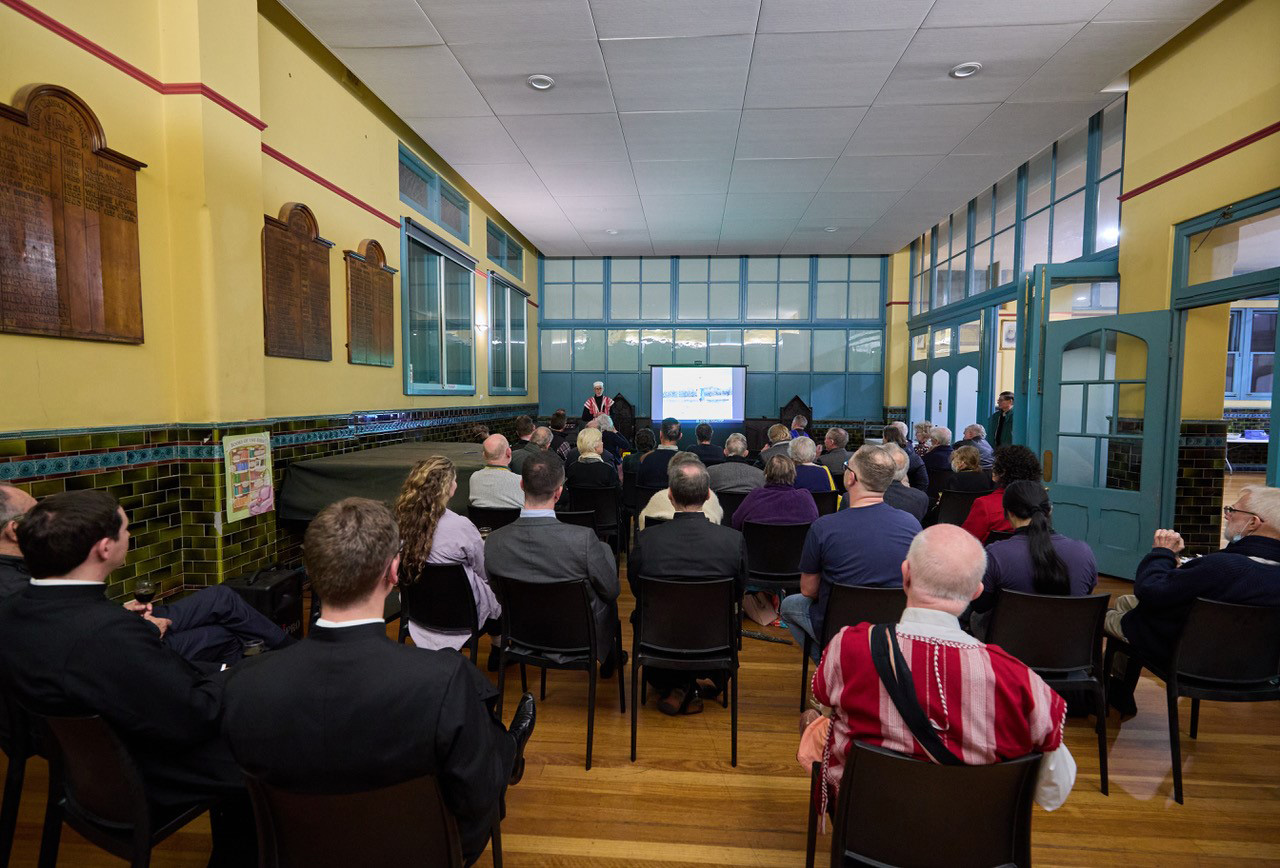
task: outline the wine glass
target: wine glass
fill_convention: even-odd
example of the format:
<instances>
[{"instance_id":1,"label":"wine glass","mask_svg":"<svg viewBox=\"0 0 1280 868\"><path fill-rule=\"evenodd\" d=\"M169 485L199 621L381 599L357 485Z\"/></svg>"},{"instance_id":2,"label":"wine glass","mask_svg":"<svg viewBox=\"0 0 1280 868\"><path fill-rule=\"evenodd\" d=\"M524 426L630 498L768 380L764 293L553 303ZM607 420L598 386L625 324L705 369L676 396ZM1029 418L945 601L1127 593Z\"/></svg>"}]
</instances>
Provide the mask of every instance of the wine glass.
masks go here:
<instances>
[{"instance_id":1,"label":"wine glass","mask_svg":"<svg viewBox=\"0 0 1280 868\"><path fill-rule=\"evenodd\" d=\"M150 578L140 578L136 580L134 590L134 597L136 601L143 604L147 604L151 603L155 596L157 591L156 583Z\"/></svg>"}]
</instances>

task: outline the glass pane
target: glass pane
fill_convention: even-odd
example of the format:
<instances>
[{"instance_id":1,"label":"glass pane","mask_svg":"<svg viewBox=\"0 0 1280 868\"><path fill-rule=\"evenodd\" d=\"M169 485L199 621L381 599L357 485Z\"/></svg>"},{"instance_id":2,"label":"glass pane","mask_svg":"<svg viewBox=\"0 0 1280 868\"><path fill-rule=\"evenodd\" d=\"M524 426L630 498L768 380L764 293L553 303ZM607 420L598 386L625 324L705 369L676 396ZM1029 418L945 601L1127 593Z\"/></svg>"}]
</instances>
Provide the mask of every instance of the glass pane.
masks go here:
<instances>
[{"instance_id":1,"label":"glass pane","mask_svg":"<svg viewBox=\"0 0 1280 868\"><path fill-rule=\"evenodd\" d=\"M950 356L952 352L952 330L948 327L943 327L932 332L933 346L932 358L944 358Z\"/></svg>"},{"instance_id":2,"label":"glass pane","mask_svg":"<svg viewBox=\"0 0 1280 868\"><path fill-rule=\"evenodd\" d=\"M1251 335L1251 350L1256 353L1262 351L1274 351L1275 347L1277 313L1259 310L1252 311L1250 331Z\"/></svg>"},{"instance_id":3,"label":"glass pane","mask_svg":"<svg viewBox=\"0 0 1280 868\"><path fill-rule=\"evenodd\" d=\"M444 273L445 379L446 385L472 386L474 382L474 332L472 315L473 297L473 271L446 258L443 262Z\"/></svg>"},{"instance_id":4,"label":"glass pane","mask_svg":"<svg viewBox=\"0 0 1280 868\"><path fill-rule=\"evenodd\" d=\"M736 257L711 257L709 262L710 266L710 280L715 281L729 281L738 282L740 278L741 260Z\"/></svg>"},{"instance_id":5,"label":"glass pane","mask_svg":"<svg viewBox=\"0 0 1280 868\"><path fill-rule=\"evenodd\" d=\"M546 283L559 282L571 282L573 278L573 258L549 258L543 261L544 279Z\"/></svg>"},{"instance_id":6,"label":"glass pane","mask_svg":"<svg viewBox=\"0 0 1280 868\"><path fill-rule=\"evenodd\" d=\"M1014 280L1014 264L1015 230L1011 228L999 233L993 240L991 274L990 281L994 287L1004 285Z\"/></svg>"},{"instance_id":7,"label":"glass pane","mask_svg":"<svg viewBox=\"0 0 1280 868\"><path fill-rule=\"evenodd\" d=\"M672 363L672 333L670 329L643 329L641 335L642 371L652 365L663 365Z\"/></svg>"},{"instance_id":8,"label":"glass pane","mask_svg":"<svg viewBox=\"0 0 1280 868\"><path fill-rule=\"evenodd\" d=\"M948 426L948 421L950 417L950 372L946 369L933 371L929 407L929 412L935 425Z\"/></svg>"},{"instance_id":9,"label":"glass pane","mask_svg":"<svg viewBox=\"0 0 1280 868\"><path fill-rule=\"evenodd\" d=\"M917 371L911 375L910 394L910 417L912 421L923 421L927 418L925 406L926 399L927 377L923 371Z\"/></svg>"},{"instance_id":10,"label":"glass pane","mask_svg":"<svg viewBox=\"0 0 1280 868\"><path fill-rule=\"evenodd\" d=\"M780 257L779 262L779 281L809 281L809 257Z\"/></svg>"},{"instance_id":11,"label":"glass pane","mask_svg":"<svg viewBox=\"0 0 1280 868\"><path fill-rule=\"evenodd\" d=\"M575 259L575 280L579 282L603 282L604 276L604 259Z\"/></svg>"},{"instance_id":12,"label":"glass pane","mask_svg":"<svg viewBox=\"0 0 1280 868\"><path fill-rule=\"evenodd\" d=\"M1094 487L1096 470L1095 460L1096 440L1091 437L1064 437L1059 437L1059 447L1053 481L1063 485Z\"/></svg>"},{"instance_id":13,"label":"glass pane","mask_svg":"<svg viewBox=\"0 0 1280 868\"><path fill-rule=\"evenodd\" d=\"M641 287L641 318L645 320L670 320L671 288L669 283L643 283Z\"/></svg>"},{"instance_id":14,"label":"glass pane","mask_svg":"<svg viewBox=\"0 0 1280 868\"><path fill-rule=\"evenodd\" d=\"M1121 168L1124 137L1125 107L1125 99L1122 98L1108 107L1104 112L1102 120L1102 148L1099 169L1099 177L1104 176Z\"/></svg>"},{"instance_id":15,"label":"glass pane","mask_svg":"<svg viewBox=\"0 0 1280 868\"><path fill-rule=\"evenodd\" d=\"M775 319L777 311L777 299L778 285L774 283L747 283L747 304L746 319Z\"/></svg>"},{"instance_id":16,"label":"glass pane","mask_svg":"<svg viewBox=\"0 0 1280 868\"><path fill-rule=\"evenodd\" d=\"M418 384L441 384L440 317L439 257L420 244L410 241L408 245L408 262L407 273L409 304L409 362L411 369L411 382Z\"/></svg>"},{"instance_id":17,"label":"glass pane","mask_svg":"<svg viewBox=\"0 0 1280 868\"><path fill-rule=\"evenodd\" d=\"M1103 332L1099 330L1075 338L1064 347L1061 358L1062 381L1096 381L1100 378Z\"/></svg>"},{"instance_id":18,"label":"glass pane","mask_svg":"<svg viewBox=\"0 0 1280 868\"><path fill-rule=\"evenodd\" d=\"M747 281L776 281L778 277L778 261L776 257L747 257Z\"/></svg>"},{"instance_id":19,"label":"glass pane","mask_svg":"<svg viewBox=\"0 0 1280 868\"><path fill-rule=\"evenodd\" d=\"M1113 405L1115 395L1114 384L1109 383L1089 384L1087 391L1087 402L1085 422L1085 433L1100 434L1104 435L1109 433L1112 427Z\"/></svg>"},{"instance_id":20,"label":"glass pane","mask_svg":"<svg viewBox=\"0 0 1280 868\"><path fill-rule=\"evenodd\" d=\"M970 295L978 294L992 288L990 280L990 259L992 242L988 240L976 244L974 250L973 271L970 277Z\"/></svg>"},{"instance_id":21,"label":"glass pane","mask_svg":"<svg viewBox=\"0 0 1280 868\"><path fill-rule=\"evenodd\" d=\"M490 313L490 388L507 389L507 316L506 309L510 290L505 287L494 283L492 294L492 309Z\"/></svg>"},{"instance_id":22,"label":"glass pane","mask_svg":"<svg viewBox=\"0 0 1280 868\"><path fill-rule=\"evenodd\" d=\"M642 281L647 282L654 282L661 281L669 283L671 278L671 257L643 257L642 262Z\"/></svg>"},{"instance_id":23,"label":"glass pane","mask_svg":"<svg viewBox=\"0 0 1280 868\"><path fill-rule=\"evenodd\" d=\"M709 288L709 315L711 319L730 320L739 320L740 286L737 282L729 284L711 284Z\"/></svg>"},{"instance_id":24,"label":"glass pane","mask_svg":"<svg viewBox=\"0 0 1280 868\"><path fill-rule=\"evenodd\" d=\"M1144 430L1144 419L1146 408L1146 385L1142 383L1118 384L1118 413L1113 425L1112 434L1140 436Z\"/></svg>"},{"instance_id":25,"label":"glass pane","mask_svg":"<svg viewBox=\"0 0 1280 868\"><path fill-rule=\"evenodd\" d=\"M640 285L635 283L621 283L613 282L611 286L610 295L611 301L610 305L611 309L610 314L612 320L635 320L640 318Z\"/></svg>"},{"instance_id":26,"label":"glass pane","mask_svg":"<svg viewBox=\"0 0 1280 868\"><path fill-rule=\"evenodd\" d=\"M850 279L880 282L881 277L881 260L877 257L850 257Z\"/></svg>"},{"instance_id":27,"label":"glass pane","mask_svg":"<svg viewBox=\"0 0 1280 868\"><path fill-rule=\"evenodd\" d=\"M1115 490L1139 491L1141 487L1142 440L1110 439L1103 442L1107 458L1105 487Z\"/></svg>"},{"instance_id":28,"label":"glass pane","mask_svg":"<svg viewBox=\"0 0 1280 868\"><path fill-rule=\"evenodd\" d=\"M961 251L951 259L951 280L949 301L957 301L965 297L965 290L967 282L967 272L968 256L967 251Z\"/></svg>"},{"instance_id":29,"label":"glass pane","mask_svg":"<svg viewBox=\"0 0 1280 868\"><path fill-rule=\"evenodd\" d=\"M849 335L849 349L847 371L851 373L880 373L883 341L883 333L878 330L850 330Z\"/></svg>"},{"instance_id":30,"label":"glass pane","mask_svg":"<svg viewBox=\"0 0 1280 868\"><path fill-rule=\"evenodd\" d=\"M617 329L608 331L608 348L607 363L609 371L630 372L640 370L640 333L638 329Z\"/></svg>"},{"instance_id":31,"label":"glass pane","mask_svg":"<svg viewBox=\"0 0 1280 868\"><path fill-rule=\"evenodd\" d=\"M702 363L706 361L707 351L707 331L703 329L678 329L675 334L675 341L674 364L685 364Z\"/></svg>"},{"instance_id":32,"label":"glass pane","mask_svg":"<svg viewBox=\"0 0 1280 868\"><path fill-rule=\"evenodd\" d=\"M950 258L952 247L952 241L948 219L942 221L934 227L934 234L937 239L936 252L936 257L939 262Z\"/></svg>"},{"instance_id":33,"label":"glass pane","mask_svg":"<svg viewBox=\"0 0 1280 868\"><path fill-rule=\"evenodd\" d=\"M955 429L956 439L960 439L959 435L967 425L978 422L977 400L978 396L978 372L975 366L968 365L960 369L956 376Z\"/></svg>"},{"instance_id":34,"label":"glass pane","mask_svg":"<svg viewBox=\"0 0 1280 868\"><path fill-rule=\"evenodd\" d=\"M1121 191L1121 176L1117 174L1099 183L1097 193L1097 224L1095 238L1095 251L1117 246L1120 230L1120 203L1118 199Z\"/></svg>"},{"instance_id":35,"label":"glass pane","mask_svg":"<svg viewBox=\"0 0 1280 868\"><path fill-rule=\"evenodd\" d=\"M706 319L708 315L708 288L706 283L687 283L681 282L678 288L678 319Z\"/></svg>"},{"instance_id":36,"label":"glass pane","mask_svg":"<svg viewBox=\"0 0 1280 868\"><path fill-rule=\"evenodd\" d=\"M809 319L809 283L785 283L778 286L778 319Z\"/></svg>"},{"instance_id":37,"label":"glass pane","mask_svg":"<svg viewBox=\"0 0 1280 868\"><path fill-rule=\"evenodd\" d=\"M573 314L573 284L546 284L544 288L542 301L544 318L550 320L571 319Z\"/></svg>"},{"instance_id":38,"label":"glass pane","mask_svg":"<svg viewBox=\"0 0 1280 868\"><path fill-rule=\"evenodd\" d=\"M742 363L742 335L740 330L734 329L711 329L708 336L708 363L714 365L736 365Z\"/></svg>"},{"instance_id":39,"label":"glass pane","mask_svg":"<svg viewBox=\"0 0 1280 868\"><path fill-rule=\"evenodd\" d=\"M806 372L811 369L810 346L810 330L783 329L778 331L778 370L788 372Z\"/></svg>"},{"instance_id":40,"label":"glass pane","mask_svg":"<svg viewBox=\"0 0 1280 868\"><path fill-rule=\"evenodd\" d=\"M1085 184L1087 140L1088 123L1085 123L1070 132L1057 142L1055 198L1060 199L1072 192L1081 189Z\"/></svg>"},{"instance_id":41,"label":"glass pane","mask_svg":"<svg viewBox=\"0 0 1280 868\"><path fill-rule=\"evenodd\" d=\"M743 334L743 360L751 372L772 372L775 368L775 357L776 333L770 329L746 329Z\"/></svg>"},{"instance_id":42,"label":"glass pane","mask_svg":"<svg viewBox=\"0 0 1280 868\"><path fill-rule=\"evenodd\" d=\"M818 256L817 261L817 280L822 281L847 281L850 264L850 257L838 256Z\"/></svg>"},{"instance_id":43,"label":"glass pane","mask_svg":"<svg viewBox=\"0 0 1280 868\"><path fill-rule=\"evenodd\" d=\"M949 298L951 273L949 260L940 263L935 272L933 294L932 307L940 307L946 304Z\"/></svg>"},{"instance_id":44,"label":"glass pane","mask_svg":"<svg viewBox=\"0 0 1280 868\"><path fill-rule=\"evenodd\" d=\"M399 187L401 196L410 199L424 214L429 212L429 182L416 172L402 160L399 165Z\"/></svg>"},{"instance_id":45,"label":"glass pane","mask_svg":"<svg viewBox=\"0 0 1280 868\"><path fill-rule=\"evenodd\" d=\"M570 331L566 329L544 329L540 332L540 366L542 370L553 371L571 371L571 354Z\"/></svg>"},{"instance_id":46,"label":"glass pane","mask_svg":"<svg viewBox=\"0 0 1280 868\"><path fill-rule=\"evenodd\" d=\"M605 331L595 329L577 329L574 334L574 368L578 371L603 371L605 366Z\"/></svg>"},{"instance_id":47,"label":"glass pane","mask_svg":"<svg viewBox=\"0 0 1280 868\"><path fill-rule=\"evenodd\" d=\"M612 258L611 263L611 277L613 281L636 282L640 281L640 258Z\"/></svg>"},{"instance_id":48,"label":"glass pane","mask_svg":"<svg viewBox=\"0 0 1280 868\"><path fill-rule=\"evenodd\" d=\"M517 277L523 277L523 249L518 245L508 236L506 240L507 249L507 253L505 266L509 272Z\"/></svg>"},{"instance_id":49,"label":"glass pane","mask_svg":"<svg viewBox=\"0 0 1280 868\"><path fill-rule=\"evenodd\" d=\"M1012 226L1016 217L1017 170L1007 175L996 184L995 195L995 230L999 232Z\"/></svg>"},{"instance_id":50,"label":"glass pane","mask_svg":"<svg viewBox=\"0 0 1280 868\"><path fill-rule=\"evenodd\" d=\"M490 260L495 263L502 263L505 255L505 246L504 248L505 235L501 230L490 221L487 221L487 228L486 251Z\"/></svg>"},{"instance_id":51,"label":"glass pane","mask_svg":"<svg viewBox=\"0 0 1280 868\"><path fill-rule=\"evenodd\" d=\"M1190 257L1188 283L1193 284L1257 271L1280 266L1280 208L1224 225L1191 236L1189 240Z\"/></svg>"},{"instance_id":52,"label":"glass pane","mask_svg":"<svg viewBox=\"0 0 1280 868\"><path fill-rule=\"evenodd\" d=\"M1058 202L1053 208L1053 237L1052 262L1066 262L1080 257L1083 251L1084 216L1085 208L1085 192L1081 191L1065 200Z\"/></svg>"},{"instance_id":53,"label":"glass pane","mask_svg":"<svg viewBox=\"0 0 1280 868\"><path fill-rule=\"evenodd\" d=\"M923 361L927 359L928 355L928 337L927 332L913 336L911 339L911 361Z\"/></svg>"},{"instance_id":54,"label":"glass pane","mask_svg":"<svg viewBox=\"0 0 1280 868\"><path fill-rule=\"evenodd\" d=\"M1060 393L1059 418L1059 431L1067 433L1081 433L1083 426L1084 386L1077 384L1061 386Z\"/></svg>"},{"instance_id":55,"label":"glass pane","mask_svg":"<svg viewBox=\"0 0 1280 868\"><path fill-rule=\"evenodd\" d=\"M1050 203L1051 182L1051 165L1052 147L1048 147L1033 157L1028 163L1027 174L1026 214L1031 214L1046 206Z\"/></svg>"},{"instance_id":56,"label":"glass pane","mask_svg":"<svg viewBox=\"0 0 1280 868\"><path fill-rule=\"evenodd\" d=\"M921 266L922 270L927 270L931 267L933 259L932 242L932 229L924 233L921 242Z\"/></svg>"},{"instance_id":57,"label":"glass pane","mask_svg":"<svg viewBox=\"0 0 1280 868\"><path fill-rule=\"evenodd\" d=\"M952 239L952 252L954 256L967 248L968 207L967 204L954 211L951 217Z\"/></svg>"},{"instance_id":58,"label":"glass pane","mask_svg":"<svg viewBox=\"0 0 1280 868\"><path fill-rule=\"evenodd\" d=\"M468 207L467 200L443 181L440 181L440 224L451 230L459 237L467 241L468 231L467 221Z\"/></svg>"},{"instance_id":59,"label":"glass pane","mask_svg":"<svg viewBox=\"0 0 1280 868\"><path fill-rule=\"evenodd\" d=\"M976 320L971 322L959 325L957 353L979 352L981 344L981 321Z\"/></svg>"},{"instance_id":60,"label":"glass pane","mask_svg":"<svg viewBox=\"0 0 1280 868\"><path fill-rule=\"evenodd\" d=\"M813 370L825 372L843 372L845 368L845 361L847 337L846 332L842 330L820 330L813 332Z\"/></svg>"},{"instance_id":61,"label":"glass pane","mask_svg":"<svg viewBox=\"0 0 1280 868\"><path fill-rule=\"evenodd\" d=\"M574 289L575 300L574 305L574 318L598 320L603 318L604 309L603 304L603 285L596 283L576 283Z\"/></svg>"},{"instance_id":62,"label":"glass pane","mask_svg":"<svg viewBox=\"0 0 1280 868\"><path fill-rule=\"evenodd\" d=\"M1027 272L1031 271L1034 265L1048 263L1048 253L1049 211L1045 210L1025 221L1022 271Z\"/></svg>"},{"instance_id":63,"label":"glass pane","mask_svg":"<svg viewBox=\"0 0 1280 868\"><path fill-rule=\"evenodd\" d=\"M1239 351L1240 347L1240 327L1241 319L1243 314L1241 310L1230 310L1229 315L1228 342L1227 351L1233 353Z\"/></svg>"},{"instance_id":64,"label":"glass pane","mask_svg":"<svg viewBox=\"0 0 1280 868\"><path fill-rule=\"evenodd\" d=\"M1229 396L1236 396L1235 379L1235 370L1237 362L1237 353L1233 352L1227 352L1227 361L1225 383L1225 394Z\"/></svg>"},{"instance_id":65,"label":"glass pane","mask_svg":"<svg viewBox=\"0 0 1280 868\"><path fill-rule=\"evenodd\" d=\"M510 389L523 390L527 388L526 375L527 366L526 331L528 305L523 294L512 291L509 311L510 323Z\"/></svg>"},{"instance_id":66,"label":"glass pane","mask_svg":"<svg viewBox=\"0 0 1280 868\"><path fill-rule=\"evenodd\" d=\"M677 273L680 281L689 282L706 281L708 277L708 258L703 256L692 256L688 257L679 257L677 261Z\"/></svg>"},{"instance_id":67,"label":"glass pane","mask_svg":"<svg viewBox=\"0 0 1280 868\"><path fill-rule=\"evenodd\" d=\"M1250 370L1249 391L1255 394L1261 393L1268 394L1272 392L1274 353L1251 353L1252 362Z\"/></svg>"},{"instance_id":68,"label":"glass pane","mask_svg":"<svg viewBox=\"0 0 1280 868\"><path fill-rule=\"evenodd\" d=\"M989 188L983 190L976 198L974 203L973 234L976 241L989 237L992 233L993 190Z\"/></svg>"},{"instance_id":69,"label":"glass pane","mask_svg":"<svg viewBox=\"0 0 1280 868\"><path fill-rule=\"evenodd\" d=\"M849 284L844 282L838 283L825 283L819 282L816 290L815 315L817 319L844 319L847 315L847 304L849 293Z\"/></svg>"},{"instance_id":70,"label":"glass pane","mask_svg":"<svg viewBox=\"0 0 1280 868\"><path fill-rule=\"evenodd\" d=\"M881 314L880 293L880 283L854 283L849 285L849 298L848 319L879 319Z\"/></svg>"}]
</instances>

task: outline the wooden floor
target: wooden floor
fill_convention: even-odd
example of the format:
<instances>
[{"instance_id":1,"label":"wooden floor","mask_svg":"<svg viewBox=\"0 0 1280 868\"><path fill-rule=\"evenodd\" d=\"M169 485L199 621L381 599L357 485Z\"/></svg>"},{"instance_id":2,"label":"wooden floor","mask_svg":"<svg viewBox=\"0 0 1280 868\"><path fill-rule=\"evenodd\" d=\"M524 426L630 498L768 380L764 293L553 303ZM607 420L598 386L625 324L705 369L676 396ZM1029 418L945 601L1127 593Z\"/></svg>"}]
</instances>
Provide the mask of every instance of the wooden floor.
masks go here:
<instances>
[{"instance_id":1,"label":"wooden floor","mask_svg":"<svg viewBox=\"0 0 1280 868\"><path fill-rule=\"evenodd\" d=\"M616 681L598 691L594 769L584 772L586 678L581 672L549 673L547 699L540 703L524 781L508 792L508 816L502 827L507 866L541 866L802 866L804 858L808 774L795 763L801 652L794 646L745 639L742 653L738 768L729 764L729 712L710 702L700 716L666 718L651 703L640 712L638 761L629 763L629 717L618 713ZM1190 704L1183 704L1185 807L1173 802L1162 684L1144 676L1137 697L1140 713L1121 727L1110 716L1110 797L1100 795L1095 737L1088 719L1069 718L1066 739L1080 767L1076 786L1065 806L1050 814L1035 807L1033 839L1036 865L1090 866L1247 865L1280 864L1280 703L1240 704L1204 703L1198 741L1185 737ZM42 760L30 763L13 865L35 865L47 774ZM157 848L155 866L204 865L209 849L208 822L203 818ZM120 864L64 829L60 864L80 866ZM904 828L927 834L928 822L903 806ZM1104 580L1103 589L1118 594L1129 590L1126 581ZM507 709L515 707L519 677L508 682ZM624 626L633 601L623 596ZM785 630L761 627L761 631L781 638Z\"/></svg>"}]
</instances>

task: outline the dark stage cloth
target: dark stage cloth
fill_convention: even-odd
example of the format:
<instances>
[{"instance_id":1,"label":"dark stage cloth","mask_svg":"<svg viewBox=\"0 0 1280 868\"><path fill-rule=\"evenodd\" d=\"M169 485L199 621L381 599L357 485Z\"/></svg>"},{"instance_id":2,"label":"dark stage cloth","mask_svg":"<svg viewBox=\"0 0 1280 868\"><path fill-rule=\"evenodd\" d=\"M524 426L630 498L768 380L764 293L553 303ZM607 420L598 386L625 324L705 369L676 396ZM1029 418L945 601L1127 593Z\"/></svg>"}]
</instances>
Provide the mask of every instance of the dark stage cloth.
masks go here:
<instances>
[{"instance_id":1,"label":"dark stage cloth","mask_svg":"<svg viewBox=\"0 0 1280 868\"><path fill-rule=\"evenodd\" d=\"M346 497L357 496L392 503L398 495L409 472L418 461L434 455L449 457L457 467L458 488L448 505L451 510L465 515L469 500L469 478L483 463L480 445L471 443L414 442L398 444L293 463L286 470L280 496L280 517L285 520L311 521L325 507Z\"/></svg>"}]
</instances>

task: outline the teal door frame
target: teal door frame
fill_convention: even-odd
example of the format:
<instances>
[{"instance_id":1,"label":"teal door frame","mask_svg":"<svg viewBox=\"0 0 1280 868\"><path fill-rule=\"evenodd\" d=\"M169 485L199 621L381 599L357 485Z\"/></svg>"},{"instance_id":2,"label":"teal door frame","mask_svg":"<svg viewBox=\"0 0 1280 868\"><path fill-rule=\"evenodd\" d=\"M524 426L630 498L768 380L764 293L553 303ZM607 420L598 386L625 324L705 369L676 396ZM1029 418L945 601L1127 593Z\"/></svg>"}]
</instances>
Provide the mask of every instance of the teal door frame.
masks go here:
<instances>
[{"instance_id":1,"label":"teal door frame","mask_svg":"<svg viewBox=\"0 0 1280 868\"><path fill-rule=\"evenodd\" d=\"M945 318L936 317L924 328L914 328L909 333L908 390L908 409L911 405L912 376L919 371L926 375L925 415L937 424L942 424L952 428L953 439L960 439L963 427L970 423L955 416L957 394L956 383L958 374L964 367L975 366L977 373L977 390L974 421L982 425L994 407L994 372L999 306L1005 302L990 303L983 305L966 305L962 311L953 313ZM980 323L979 350L966 353L952 352L948 357L938 358L933 357L933 332L942 329L952 330L952 350L959 347L959 326L975 321ZM934 418L935 410L931 408L937 397L933 391L933 374L940 370L946 370L950 375L947 399L948 417L945 421ZM923 332L927 337L928 345L926 358L922 360L910 360L915 337ZM911 424L922 420L910 419Z\"/></svg>"}]
</instances>

